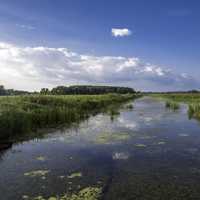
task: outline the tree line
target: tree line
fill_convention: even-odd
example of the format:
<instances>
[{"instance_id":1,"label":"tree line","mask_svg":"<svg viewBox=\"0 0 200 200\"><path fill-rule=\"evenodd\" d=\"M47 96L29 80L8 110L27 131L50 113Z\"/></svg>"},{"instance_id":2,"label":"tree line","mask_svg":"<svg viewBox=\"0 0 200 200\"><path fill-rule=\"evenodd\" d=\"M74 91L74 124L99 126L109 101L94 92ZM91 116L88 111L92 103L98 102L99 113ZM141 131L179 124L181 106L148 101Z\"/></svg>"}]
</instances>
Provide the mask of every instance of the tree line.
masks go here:
<instances>
[{"instance_id":1,"label":"tree line","mask_svg":"<svg viewBox=\"0 0 200 200\"><path fill-rule=\"evenodd\" d=\"M42 88L40 92L42 94L62 95L75 94L98 94L115 93L123 94L130 93L135 93L135 91L133 88L125 87L107 86L100 86L82 85L76 85L72 86L58 86L50 90L47 88Z\"/></svg>"},{"instance_id":2,"label":"tree line","mask_svg":"<svg viewBox=\"0 0 200 200\"><path fill-rule=\"evenodd\" d=\"M21 95L30 94L30 92L20 90L8 89L4 89L6 88L2 85L0 85L0 96L6 96L17 95Z\"/></svg>"},{"instance_id":3,"label":"tree line","mask_svg":"<svg viewBox=\"0 0 200 200\"><path fill-rule=\"evenodd\" d=\"M124 94L131 93L135 93L135 90L132 88L126 87L108 86L101 86L83 85L64 86L58 86L54 88L50 89L46 88L43 88L39 91L41 92L31 92L19 90L9 89L4 89L6 88L2 85L0 85L0 96L4 96L21 95L33 94L52 95L68 95L73 94L71 95L80 94L98 94L115 93Z\"/></svg>"}]
</instances>

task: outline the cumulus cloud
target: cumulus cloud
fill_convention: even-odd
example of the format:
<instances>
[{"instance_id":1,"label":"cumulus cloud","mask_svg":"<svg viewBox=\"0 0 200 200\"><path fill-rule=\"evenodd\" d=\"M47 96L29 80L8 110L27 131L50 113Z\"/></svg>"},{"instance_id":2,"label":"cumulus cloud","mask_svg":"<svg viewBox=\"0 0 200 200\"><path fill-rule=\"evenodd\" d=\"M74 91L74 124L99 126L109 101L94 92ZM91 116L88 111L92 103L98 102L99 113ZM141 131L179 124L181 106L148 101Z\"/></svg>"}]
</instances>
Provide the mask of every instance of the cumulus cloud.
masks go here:
<instances>
[{"instance_id":1,"label":"cumulus cloud","mask_svg":"<svg viewBox=\"0 0 200 200\"><path fill-rule=\"evenodd\" d=\"M129 29L125 28L121 29L117 28L112 28L111 31L112 36L117 37L122 37L131 35L132 33Z\"/></svg>"},{"instance_id":2,"label":"cumulus cloud","mask_svg":"<svg viewBox=\"0 0 200 200\"><path fill-rule=\"evenodd\" d=\"M199 83L185 73L181 74L176 74L169 69L143 62L138 58L134 57L100 56L81 54L73 52L66 48L33 47L21 47L16 45L4 43L0 43L0 83L4 84L8 87L33 90L34 89L38 89L42 87L52 87L57 85L68 84L101 84L118 85L131 86L137 89L148 90L191 89L199 86Z\"/></svg>"}]
</instances>

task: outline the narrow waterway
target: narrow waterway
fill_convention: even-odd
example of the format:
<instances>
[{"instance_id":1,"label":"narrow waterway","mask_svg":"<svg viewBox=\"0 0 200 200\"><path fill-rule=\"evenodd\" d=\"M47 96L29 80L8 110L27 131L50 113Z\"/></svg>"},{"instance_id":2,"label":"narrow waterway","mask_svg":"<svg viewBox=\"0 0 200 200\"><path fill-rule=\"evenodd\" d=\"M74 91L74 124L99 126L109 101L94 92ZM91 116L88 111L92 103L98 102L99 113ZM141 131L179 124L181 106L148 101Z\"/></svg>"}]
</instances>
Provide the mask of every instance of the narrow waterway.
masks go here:
<instances>
[{"instance_id":1,"label":"narrow waterway","mask_svg":"<svg viewBox=\"0 0 200 200\"><path fill-rule=\"evenodd\" d=\"M165 108L165 103L156 99L149 97L143 97L132 102L134 109L121 109L119 114L113 118L106 114L99 114L90 118L77 126L65 130L61 130L47 134L42 138L36 138L32 140L14 144L11 148L5 151L0 154L0 199L5 200L38 199L47 199L51 197L55 197L59 198L66 194L77 194L82 190L86 188L97 188L102 189L102 200L183 200L185 199L190 200L200 199L200 123L195 120L188 120L187 105L181 105L181 108L175 112Z\"/></svg>"}]
</instances>

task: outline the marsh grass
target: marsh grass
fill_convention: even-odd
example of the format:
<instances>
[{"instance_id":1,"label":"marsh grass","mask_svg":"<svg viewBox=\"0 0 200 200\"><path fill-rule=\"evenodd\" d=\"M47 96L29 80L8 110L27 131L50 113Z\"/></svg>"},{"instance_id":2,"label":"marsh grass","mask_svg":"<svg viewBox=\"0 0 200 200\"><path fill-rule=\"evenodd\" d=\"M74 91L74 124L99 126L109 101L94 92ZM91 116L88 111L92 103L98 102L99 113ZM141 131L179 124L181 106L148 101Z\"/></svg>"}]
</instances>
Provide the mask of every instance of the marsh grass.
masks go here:
<instances>
[{"instance_id":1,"label":"marsh grass","mask_svg":"<svg viewBox=\"0 0 200 200\"><path fill-rule=\"evenodd\" d=\"M111 115L117 113L115 106L113 106L132 99L136 96L132 94L118 95L120 94L107 94L105 95L69 95L65 96L47 95L36 95L18 96L0 97L0 141L12 141L15 137L32 132L36 132L38 130L44 128L52 128L60 125L67 124L67 125L76 122L86 119L91 115L94 115L99 112L109 112L106 110L110 110Z\"/></svg>"},{"instance_id":2,"label":"marsh grass","mask_svg":"<svg viewBox=\"0 0 200 200\"><path fill-rule=\"evenodd\" d=\"M163 99L167 99L166 107L174 106L173 104L175 103L176 104L181 102L184 103L188 104L188 116L190 119L193 118L200 120L200 94L198 93L180 93L174 94L175 93L171 94L154 94L150 96L161 98ZM172 101L173 103L171 103Z\"/></svg>"},{"instance_id":3,"label":"marsh grass","mask_svg":"<svg viewBox=\"0 0 200 200\"><path fill-rule=\"evenodd\" d=\"M166 108L169 108L173 110L178 110L180 108L179 103L178 103L174 101L166 101L166 105L165 103Z\"/></svg>"}]
</instances>

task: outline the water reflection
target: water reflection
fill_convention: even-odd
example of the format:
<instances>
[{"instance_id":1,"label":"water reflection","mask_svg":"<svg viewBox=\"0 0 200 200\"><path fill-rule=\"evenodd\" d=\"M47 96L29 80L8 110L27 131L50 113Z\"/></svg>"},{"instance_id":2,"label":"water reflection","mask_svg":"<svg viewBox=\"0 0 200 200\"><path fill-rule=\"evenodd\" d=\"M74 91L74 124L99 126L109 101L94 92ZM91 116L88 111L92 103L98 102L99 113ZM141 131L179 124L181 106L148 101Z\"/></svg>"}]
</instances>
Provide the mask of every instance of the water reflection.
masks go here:
<instances>
[{"instance_id":1,"label":"water reflection","mask_svg":"<svg viewBox=\"0 0 200 200\"><path fill-rule=\"evenodd\" d=\"M200 176L200 158L199 154L200 148L200 137L199 133L200 127L197 121L188 119L186 106L181 106L180 110L174 112L165 108L164 103L148 97L136 100L133 109L121 109L119 114L112 118L106 113L97 115L79 124L66 129L60 130L44 135L40 138L13 145L1 158L0 163L0 192L5 200L22 199L23 196L29 199L40 196L45 199L52 197L62 197L67 194L69 200L72 195L78 196L82 191L87 189L88 192L102 191L102 196L104 200L155 199L193 199L199 199L200 193L200 188L199 184Z\"/></svg>"}]
</instances>

